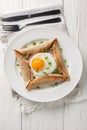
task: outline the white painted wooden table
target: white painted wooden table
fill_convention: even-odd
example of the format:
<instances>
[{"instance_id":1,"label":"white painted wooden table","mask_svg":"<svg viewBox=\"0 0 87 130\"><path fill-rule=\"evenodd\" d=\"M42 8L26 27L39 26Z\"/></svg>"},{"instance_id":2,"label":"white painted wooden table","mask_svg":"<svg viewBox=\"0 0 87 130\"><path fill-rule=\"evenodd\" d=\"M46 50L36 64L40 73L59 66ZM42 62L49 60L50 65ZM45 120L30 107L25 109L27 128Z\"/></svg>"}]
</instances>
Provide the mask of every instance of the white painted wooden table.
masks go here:
<instances>
[{"instance_id":1,"label":"white painted wooden table","mask_svg":"<svg viewBox=\"0 0 87 130\"><path fill-rule=\"evenodd\" d=\"M55 109L49 109L45 107L41 110L37 112L35 112L31 114L23 114L16 108L18 108L18 104L17 99L13 98L11 94L10 88L7 84L7 83L3 81L4 76L3 74L3 70L0 69L0 130L87 130L87 101L81 102L82 103L70 104L64 104L54 108ZM79 45L84 61L85 71L86 74L87 72L87 0L65 0L64 3L64 13L67 26L69 34ZM54 2L57 2L57 0L0 0L0 13L7 12L11 12L20 10L27 9L34 7L39 7L37 6L43 5ZM3 58L0 54L0 59L4 59ZM0 51L2 51L2 48L0 48ZM80 17L77 16L81 15L80 16Z\"/></svg>"}]
</instances>

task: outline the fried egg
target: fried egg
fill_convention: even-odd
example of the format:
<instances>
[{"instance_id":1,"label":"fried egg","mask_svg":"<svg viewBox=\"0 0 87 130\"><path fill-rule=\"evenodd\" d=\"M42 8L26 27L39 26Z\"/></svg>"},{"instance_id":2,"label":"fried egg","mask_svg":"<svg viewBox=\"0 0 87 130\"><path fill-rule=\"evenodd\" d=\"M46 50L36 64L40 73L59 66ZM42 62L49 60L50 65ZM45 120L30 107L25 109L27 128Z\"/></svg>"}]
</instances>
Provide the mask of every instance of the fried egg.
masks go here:
<instances>
[{"instance_id":1,"label":"fried egg","mask_svg":"<svg viewBox=\"0 0 87 130\"><path fill-rule=\"evenodd\" d=\"M37 77L49 74L53 72L57 67L57 65L52 54L50 53L37 53L39 54L35 54L30 60L30 64L29 62L32 71L35 77Z\"/></svg>"}]
</instances>

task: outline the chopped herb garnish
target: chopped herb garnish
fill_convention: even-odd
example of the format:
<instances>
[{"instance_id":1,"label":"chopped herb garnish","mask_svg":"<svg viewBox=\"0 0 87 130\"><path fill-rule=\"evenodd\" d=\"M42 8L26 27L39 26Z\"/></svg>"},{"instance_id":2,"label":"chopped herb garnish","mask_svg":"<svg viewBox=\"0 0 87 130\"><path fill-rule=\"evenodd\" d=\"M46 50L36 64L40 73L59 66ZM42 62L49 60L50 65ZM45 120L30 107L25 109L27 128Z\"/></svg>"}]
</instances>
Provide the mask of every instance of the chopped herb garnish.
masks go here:
<instances>
[{"instance_id":1,"label":"chopped herb garnish","mask_svg":"<svg viewBox=\"0 0 87 130\"><path fill-rule=\"evenodd\" d=\"M47 55L45 58L46 59L48 59Z\"/></svg>"},{"instance_id":2,"label":"chopped herb garnish","mask_svg":"<svg viewBox=\"0 0 87 130\"><path fill-rule=\"evenodd\" d=\"M43 40L42 40L38 43L42 44L43 42Z\"/></svg>"},{"instance_id":3,"label":"chopped herb garnish","mask_svg":"<svg viewBox=\"0 0 87 130\"><path fill-rule=\"evenodd\" d=\"M35 77L36 76L32 75L32 78L35 79Z\"/></svg>"},{"instance_id":4,"label":"chopped herb garnish","mask_svg":"<svg viewBox=\"0 0 87 130\"><path fill-rule=\"evenodd\" d=\"M58 82L55 82L55 86L59 85L58 84Z\"/></svg>"},{"instance_id":5,"label":"chopped herb garnish","mask_svg":"<svg viewBox=\"0 0 87 130\"><path fill-rule=\"evenodd\" d=\"M58 68L56 68L53 72L53 74L58 74L59 72Z\"/></svg>"},{"instance_id":6,"label":"chopped herb garnish","mask_svg":"<svg viewBox=\"0 0 87 130\"><path fill-rule=\"evenodd\" d=\"M49 49L47 48L44 49L39 51L42 52L48 52Z\"/></svg>"},{"instance_id":7,"label":"chopped herb garnish","mask_svg":"<svg viewBox=\"0 0 87 130\"><path fill-rule=\"evenodd\" d=\"M37 73L39 70L36 70Z\"/></svg>"},{"instance_id":8,"label":"chopped herb garnish","mask_svg":"<svg viewBox=\"0 0 87 130\"><path fill-rule=\"evenodd\" d=\"M50 68L48 67L45 69L48 70Z\"/></svg>"},{"instance_id":9,"label":"chopped herb garnish","mask_svg":"<svg viewBox=\"0 0 87 130\"><path fill-rule=\"evenodd\" d=\"M49 84L53 87L55 87L59 84L57 82L53 84Z\"/></svg>"},{"instance_id":10,"label":"chopped herb garnish","mask_svg":"<svg viewBox=\"0 0 87 130\"><path fill-rule=\"evenodd\" d=\"M53 49L51 46L50 48L51 52Z\"/></svg>"},{"instance_id":11,"label":"chopped herb garnish","mask_svg":"<svg viewBox=\"0 0 87 130\"><path fill-rule=\"evenodd\" d=\"M65 58L64 61L65 65L67 61Z\"/></svg>"},{"instance_id":12,"label":"chopped herb garnish","mask_svg":"<svg viewBox=\"0 0 87 130\"><path fill-rule=\"evenodd\" d=\"M40 52L44 52L46 50L40 50Z\"/></svg>"},{"instance_id":13,"label":"chopped herb garnish","mask_svg":"<svg viewBox=\"0 0 87 130\"><path fill-rule=\"evenodd\" d=\"M45 49L46 53L49 49L47 48Z\"/></svg>"},{"instance_id":14,"label":"chopped herb garnish","mask_svg":"<svg viewBox=\"0 0 87 130\"><path fill-rule=\"evenodd\" d=\"M33 44L31 45L36 45L36 42L34 41L30 42Z\"/></svg>"},{"instance_id":15,"label":"chopped herb garnish","mask_svg":"<svg viewBox=\"0 0 87 130\"><path fill-rule=\"evenodd\" d=\"M29 55L26 55L24 57L27 61L29 57Z\"/></svg>"},{"instance_id":16,"label":"chopped herb garnish","mask_svg":"<svg viewBox=\"0 0 87 130\"><path fill-rule=\"evenodd\" d=\"M30 65L28 64L29 69L30 67Z\"/></svg>"},{"instance_id":17,"label":"chopped herb garnish","mask_svg":"<svg viewBox=\"0 0 87 130\"><path fill-rule=\"evenodd\" d=\"M62 48L60 48L59 49L62 53Z\"/></svg>"},{"instance_id":18,"label":"chopped herb garnish","mask_svg":"<svg viewBox=\"0 0 87 130\"><path fill-rule=\"evenodd\" d=\"M54 84L49 84L53 87L54 87Z\"/></svg>"},{"instance_id":19,"label":"chopped herb garnish","mask_svg":"<svg viewBox=\"0 0 87 130\"><path fill-rule=\"evenodd\" d=\"M20 72L21 77L22 76L22 72Z\"/></svg>"},{"instance_id":20,"label":"chopped herb garnish","mask_svg":"<svg viewBox=\"0 0 87 130\"><path fill-rule=\"evenodd\" d=\"M67 65L67 69L69 66L70 65Z\"/></svg>"},{"instance_id":21,"label":"chopped herb garnish","mask_svg":"<svg viewBox=\"0 0 87 130\"><path fill-rule=\"evenodd\" d=\"M18 62L16 65L19 66Z\"/></svg>"},{"instance_id":22,"label":"chopped herb garnish","mask_svg":"<svg viewBox=\"0 0 87 130\"><path fill-rule=\"evenodd\" d=\"M52 62L48 62L48 63L51 67L52 63Z\"/></svg>"},{"instance_id":23,"label":"chopped herb garnish","mask_svg":"<svg viewBox=\"0 0 87 130\"><path fill-rule=\"evenodd\" d=\"M27 45L24 45L23 48L27 48Z\"/></svg>"},{"instance_id":24,"label":"chopped herb garnish","mask_svg":"<svg viewBox=\"0 0 87 130\"><path fill-rule=\"evenodd\" d=\"M37 89L40 89L39 85L38 87L37 85Z\"/></svg>"},{"instance_id":25,"label":"chopped herb garnish","mask_svg":"<svg viewBox=\"0 0 87 130\"><path fill-rule=\"evenodd\" d=\"M43 74L47 75L47 72L43 72Z\"/></svg>"}]
</instances>

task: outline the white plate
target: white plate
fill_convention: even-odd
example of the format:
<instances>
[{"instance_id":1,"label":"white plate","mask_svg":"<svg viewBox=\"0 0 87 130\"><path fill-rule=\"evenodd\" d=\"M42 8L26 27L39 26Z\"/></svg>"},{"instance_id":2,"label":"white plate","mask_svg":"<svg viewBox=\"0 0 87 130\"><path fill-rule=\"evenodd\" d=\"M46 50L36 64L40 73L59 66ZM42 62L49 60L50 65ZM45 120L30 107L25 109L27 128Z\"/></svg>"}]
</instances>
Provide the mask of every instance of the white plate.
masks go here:
<instances>
[{"instance_id":1,"label":"white plate","mask_svg":"<svg viewBox=\"0 0 87 130\"><path fill-rule=\"evenodd\" d=\"M63 98L65 96L71 92L75 87L79 81L82 73L82 59L79 51L74 42L66 35L62 33L59 33L56 29L52 28L42 27L40 28L33 28L24 32L19 35L12 41L7 50L5 55L4 62L4 67L6 76L10 84L15 91L22 96L30 100L41 102L47 102L52 101ZM29 91L26 90L24 84L23 79L18 76L16 68L17 68L16 65L15 60L16 62L16 57L13 51L13 49L18 49L25 45L27 43L33 40L40 39L50 39L55 37L57 37L60 45L63 50L63 54L65 59L67 59L68 69L70 77L70 81L65 81L67 82L62 83L56 87L48 87L44 89L45 88L39 89L37 89Z\"/></svg>"}]
</instances>

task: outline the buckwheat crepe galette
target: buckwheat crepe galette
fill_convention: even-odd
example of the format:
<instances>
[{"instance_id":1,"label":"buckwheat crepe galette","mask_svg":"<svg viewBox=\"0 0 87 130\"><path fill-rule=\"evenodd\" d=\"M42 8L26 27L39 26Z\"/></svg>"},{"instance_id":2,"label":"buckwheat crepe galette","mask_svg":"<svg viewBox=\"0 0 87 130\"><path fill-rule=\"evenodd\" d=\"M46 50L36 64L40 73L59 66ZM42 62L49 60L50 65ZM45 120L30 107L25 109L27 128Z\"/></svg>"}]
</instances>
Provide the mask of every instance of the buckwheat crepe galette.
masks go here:
<instances>
[{"instance_id":1,"label":"buckwheat crepe galette","mask_svg":"<svg viewBox=\"0 0 87 130\"><path fill-rule=\"evenodd\" d=\"M19 66L21 70L22 76L24 80L25 84L25 88L29 90L30 89L35 88L40 85L48 84L59 83L70 79L66 66L64 63L64 61L57 38L56 38L49 40L37 45L37 44L33 42L34 45L26 48L22 48L18 50L15 49L14 51L16 55Z\"/></svg>"}]
</instances>

